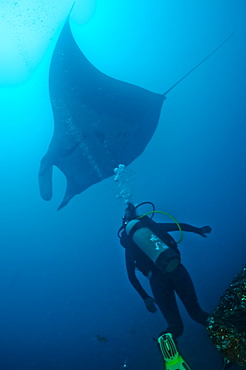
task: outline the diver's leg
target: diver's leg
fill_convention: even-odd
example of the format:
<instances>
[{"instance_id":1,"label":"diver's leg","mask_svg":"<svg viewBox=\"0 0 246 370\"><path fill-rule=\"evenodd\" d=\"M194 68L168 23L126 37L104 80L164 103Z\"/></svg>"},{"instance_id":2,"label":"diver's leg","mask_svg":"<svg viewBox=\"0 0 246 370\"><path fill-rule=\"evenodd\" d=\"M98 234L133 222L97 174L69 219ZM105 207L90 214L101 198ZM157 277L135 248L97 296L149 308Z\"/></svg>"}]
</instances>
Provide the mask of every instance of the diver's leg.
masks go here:
<instances>
[{"instance_id":1,"label":"diver's leg","mask_svg":"<svg viewBox=\"0 0 246 370\"><path fill-rule=\"evenodd\" d=\"M177 304L173 286L169 278L162 273L157 270L152 276L150 280L151 288L155 299L162 313L168 324L168 328L164 331L171 333L175 339L182 335L183 331L183 323L179 311Z\"/></svg>"},{"instance_id":2,"label":"diver's leg","mask_svg":"<svg viewBox=\"0 0 246 370\"><path fill-rule=\"evenodd\" d=\"M202 310L198 302L197 296L195 290L192 280L188 272L184 266L181 263L171 274L172 281L176 291L191 318L201 324L205 326L206 325L206 321L209 316L209 314Z\"/></svg>"}]
</instances>

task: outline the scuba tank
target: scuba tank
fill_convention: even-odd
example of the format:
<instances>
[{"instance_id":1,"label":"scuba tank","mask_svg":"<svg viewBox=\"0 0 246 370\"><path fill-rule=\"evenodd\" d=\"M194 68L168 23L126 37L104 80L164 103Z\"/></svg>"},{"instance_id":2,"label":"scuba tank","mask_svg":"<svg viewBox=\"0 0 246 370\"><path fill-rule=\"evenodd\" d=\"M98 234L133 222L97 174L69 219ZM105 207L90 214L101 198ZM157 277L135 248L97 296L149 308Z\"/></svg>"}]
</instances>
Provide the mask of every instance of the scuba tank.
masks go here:
<instances>
[{"instance_id":1,"label":"scuba tank","mask_svg":"<svg viewBox=\"0 0 246 370\"><path fill-rule=\"evenodd\" d=\"M135 219L128 222L126 226L126 233L141 250L153 261L158 269L165 273L170 272L176 269L180 262L180 257L178 253L173 249L169 247L156 235L147 227L139 220Z\"/></svg>"}]
</instances>

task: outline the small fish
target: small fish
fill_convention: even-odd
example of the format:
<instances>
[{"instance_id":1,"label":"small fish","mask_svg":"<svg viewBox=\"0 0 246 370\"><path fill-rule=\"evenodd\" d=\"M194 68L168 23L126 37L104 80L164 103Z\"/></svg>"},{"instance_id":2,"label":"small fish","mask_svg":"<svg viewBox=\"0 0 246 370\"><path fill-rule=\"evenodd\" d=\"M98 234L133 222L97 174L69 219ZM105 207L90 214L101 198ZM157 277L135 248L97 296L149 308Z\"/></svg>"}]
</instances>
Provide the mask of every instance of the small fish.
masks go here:
<instances>
[{"instance_id":1,"label":"small fish","mask_svg":"<svg viewBox=\"0 0 246 370\"><path fill-rule=\"evenodd\" d=\"M103 343L107 343L108 341L109 340L105 337L98 334L97 333L96 338L97 340Z\"/></svg>"}]
</instances>

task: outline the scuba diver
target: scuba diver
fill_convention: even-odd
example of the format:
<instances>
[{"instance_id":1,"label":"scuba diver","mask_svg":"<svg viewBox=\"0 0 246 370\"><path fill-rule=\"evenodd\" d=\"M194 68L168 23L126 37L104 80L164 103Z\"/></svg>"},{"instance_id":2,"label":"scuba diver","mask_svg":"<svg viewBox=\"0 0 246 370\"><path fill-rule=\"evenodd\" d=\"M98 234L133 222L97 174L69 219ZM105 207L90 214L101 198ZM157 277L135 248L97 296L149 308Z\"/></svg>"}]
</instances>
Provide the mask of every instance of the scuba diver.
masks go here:
<instances>
[{"instance_id":1,"label":"scuba diver","mask_svg":"<svg viewBox=\"0 0 246 370\"><path fill-rule=\"evenodd\" d=\"M208 226L204 226L199 228L183 223L179 223L171 216L167 214L171 218L176 222L172 223L157 223L151 219L155 212L165 213L166 212L155 211L154 206L151 202L144 202L136 206L129 202L123 218L123 224L118 232L121 244L125 249L125 255L126 267L129 280L143 300L146 307L149 312L154 313L157 311L156 305L158 306L168 324L166 330L160 333L158 340L159 347L163 355L166 367L166 369L190 369L178 352L176 345L178 337L182 335L184 328L181 316L176 301L175 293L178 295L185 307L190 317L197 322L205 326L208 318L209 314L202 310L199 304L191 277L186 269L180 262L180 253L176 242L168 232L179 231L182 239L182 231L192 232L204 237L213 230ZM135 274L136 268L149 280L154 299L148 295L141 285ZM138 215L136 209L146 203L153 205L153 211L143 215ZM147 216L152 213L152 217Z\"/></svg>"}]
</instances>

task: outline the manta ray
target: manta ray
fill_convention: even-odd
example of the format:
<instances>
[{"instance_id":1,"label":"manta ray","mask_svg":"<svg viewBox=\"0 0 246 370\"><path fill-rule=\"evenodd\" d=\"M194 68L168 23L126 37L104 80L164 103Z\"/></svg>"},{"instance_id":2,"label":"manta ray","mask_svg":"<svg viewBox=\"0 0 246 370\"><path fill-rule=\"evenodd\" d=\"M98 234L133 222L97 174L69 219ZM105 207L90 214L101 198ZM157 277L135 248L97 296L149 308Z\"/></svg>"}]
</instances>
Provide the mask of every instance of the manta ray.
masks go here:
<instances>
[{"instance_id":1,"label":"manta ray","mask_svg":"<svg viewBox=\"0 0 246 370\"><path fill-rule=\"evenodd\" d=\"M52 197L52 166L58 167L66 177L67 183L65 194L59 209L65 206L75 195L80 193L92 185L114 174L114 169L120 164L128 165L142 153L153 135L157 126L162 106L165 96L154 93L134 85L117 80L106 75L93 66L83 54L77 45L71 32L69 18L65 23L52 56L49 75L49 89L54 119L54 133L47 152L41 161L39 176L39 185L42 198L49 201Z\"/></svg>"},{"instance_id":2,"label":"manta ray","mask_svg":"<svg viewBox=\"0 0 246 370\"><path fill-rule=\"evenodd\" d=\"M113 175L116 167L120 164L128 165L142 153L151 139L157 127L165 95L184 78L195 69L198 65L194 68L171 88L163 94L155 93L129 83L123 82L106 75L93 66L78 47L72 33L68 17L63 27L52 56L49 73L49 90L54 119L54 133L47 152L41 160L39 175L39 186L42 199L49 201L52 197L52 171L54 165L66 176L67 185L64 197L58 209L63 208L75 195L79 194L91 186Z\"/></svg>"}]
</instances>

